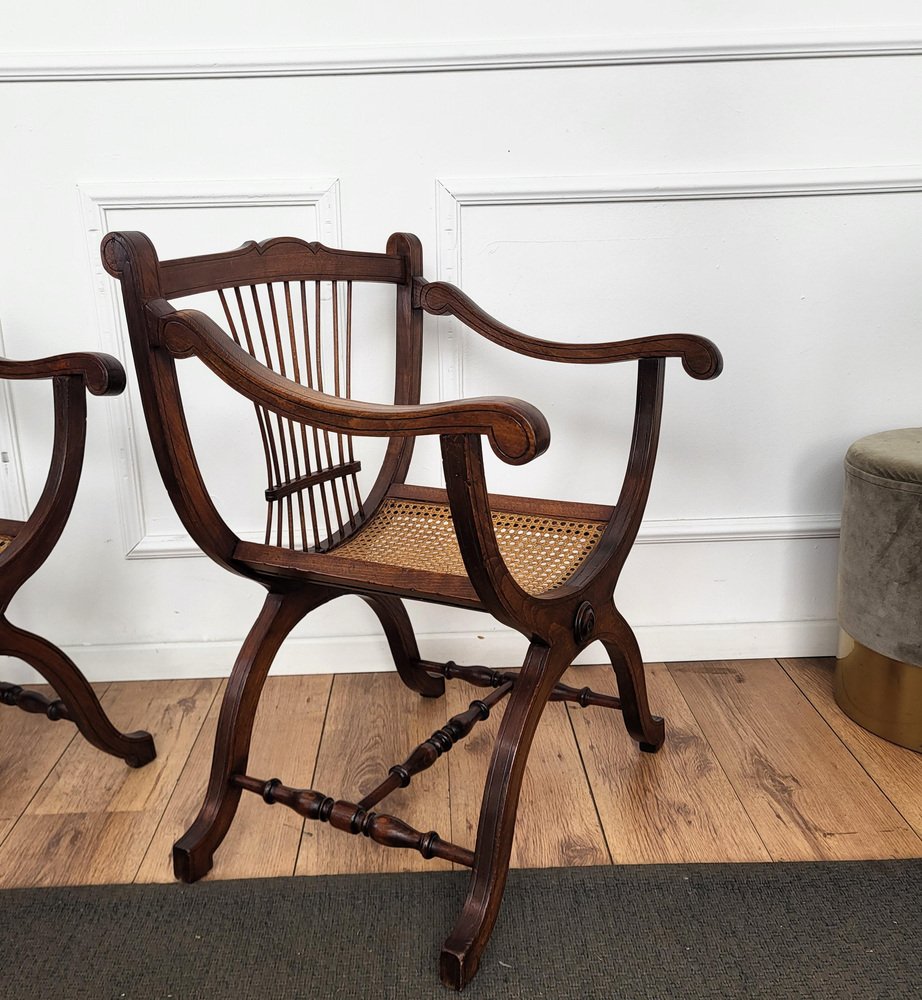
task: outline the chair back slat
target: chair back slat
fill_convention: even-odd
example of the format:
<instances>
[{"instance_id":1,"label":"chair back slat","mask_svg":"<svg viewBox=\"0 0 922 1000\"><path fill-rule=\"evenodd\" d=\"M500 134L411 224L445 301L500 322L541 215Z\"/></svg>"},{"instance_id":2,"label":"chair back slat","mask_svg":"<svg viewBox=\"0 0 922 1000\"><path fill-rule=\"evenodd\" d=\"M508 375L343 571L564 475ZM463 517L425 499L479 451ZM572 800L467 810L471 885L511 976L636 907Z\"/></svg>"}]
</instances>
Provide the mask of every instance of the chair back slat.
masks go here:
<instances>
[{"instance_id":1,"label":"chair back slat","mask_svg":"<svg viewBox=\"0 0 922 1000\"><path fill-rule=\"evenodd\" d=\"M222 253L162 261L158 266L163 296L173 298L223 288L271 282L302 280L319 281L354 280L405 283L407 278L405 258L391 254L366 253L330 248L316 242L307 242L291 237L282 237L260 243L249 242L235 250Z\"/></svg>"},{"instance_id":2,"label":"chair back slat","mask_svg":"<svg viewBox=\"0 0 922 1000\"><path fill-rule=\"evenodd\" d=\"M292 304L290 282L286 281L283 284L288 337L291 355L292 377L300 383L300 366L298 356L297 338L295 333L294 314ZM296 492L299 521L302 543L308 538L303 489ZM292 432L301 442L301 455L305 460L309 453L305 426L301 424L298 433L292 425ZM313 503L313 493L308 489L309 506L312 513L314 547L319 546L319 536L316 529L316 518ZM296 444L293 440L292 445L296 458L296 473L298 477L302 475L297 458L298 452ZM273 309L273 316L277 324L276 314Z\"/></svg>"},{"instance_id":3,"label":"chair back slat","mask_svg":"<svg viewBox=\"0 0 922 1000\"><path fill-rule=\"evenodd\" d=\"M346 283L346 307L345 311L346 319L345 355L345 396L351 399L352 323L352 298L353 284L351 280ZM364 518L364 510L363 503L357 480L357 465L354 454L353 436L349 435L346 439L347 445L348 464L352 467L351 477L352 485L360 518Z\"/></svg>"},{"instance_id":4,"label":"chair back slat","mask_svg":"<svg viewBox=\"0 0 922 1000\"><path fill-rule=\"evenodd\" d=\"M297 281L296 291L288 279L215 288L230 336L254 358L277 373L307 387L341 396L351 394L352 324L352 281ZM322 549L357 526L365 511L357 477L358 469L352 436L307 426L255 405L266 462L268 511L265 543L304 549Z\"/></svg>"}]
</instances>

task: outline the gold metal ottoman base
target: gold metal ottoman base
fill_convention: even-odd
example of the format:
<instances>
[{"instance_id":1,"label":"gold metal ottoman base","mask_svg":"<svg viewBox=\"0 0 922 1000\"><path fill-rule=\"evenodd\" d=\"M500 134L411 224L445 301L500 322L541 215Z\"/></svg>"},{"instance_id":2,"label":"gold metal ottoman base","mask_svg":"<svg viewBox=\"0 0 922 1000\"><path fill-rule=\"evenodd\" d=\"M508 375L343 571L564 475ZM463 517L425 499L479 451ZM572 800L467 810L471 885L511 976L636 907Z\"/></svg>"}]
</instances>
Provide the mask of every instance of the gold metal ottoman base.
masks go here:
<instances>
[{"instance_id":1,"label":"gold metal ottoman base","mask_svg":"<svg viewBox=\"0 0 922 1000\"><path fill-rule=\"evenodd\" d=\"M834 696L839 707L862 727L892 742L922 753L922 667L887 657L858 642L841 629L834 685Z\"/></svg>"}]
</instances>

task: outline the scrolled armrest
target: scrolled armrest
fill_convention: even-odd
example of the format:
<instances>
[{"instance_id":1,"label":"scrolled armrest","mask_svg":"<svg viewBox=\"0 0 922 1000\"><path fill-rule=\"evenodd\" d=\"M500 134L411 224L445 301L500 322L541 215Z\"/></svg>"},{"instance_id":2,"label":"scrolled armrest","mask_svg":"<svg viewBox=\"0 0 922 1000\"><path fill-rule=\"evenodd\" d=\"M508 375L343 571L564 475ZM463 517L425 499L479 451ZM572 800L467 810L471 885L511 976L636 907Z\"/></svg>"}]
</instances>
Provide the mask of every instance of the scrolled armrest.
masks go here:
<instances>
[{"instance_id":1,"label":"scrolled armrest","mask_svg":"<svg viewBox=\"0 0 922 1000\"><path fill-rule=\"evenodd\" d=\"M207 315L196 310L174 310L161 300L149 304L148 309L160 319L160 343L173 357L197 356L209 369L250 400L278 414L330 431L357 435L399 437L433 434L485 434L498 457L510 464L525 464L546 451L551 437L545 417L536 407L522 400L504 397L485 397L418 405L391 405L354 401L307 388L272 371L243 350Z\"/></svg>"},{"instance_id":2,"label":"scrolled armrest","mask_svg":"<svg viewBox=\"0 0 922 1000\"><path fill-rule=\"evenodd\" d=\"M696 379L713 379L722 371L722 359L718 348L706 338L682 333L653 336L621 341L582 344L550 341L532 337L505 325L488 314L456 286L443 282L427 282L415 278L414 288L416 304L430 314L454 316L485 338L519 354L544 360L572 363L595 364L674 356L680 357L687 373Z\"/></svg>"},{"instance_id":3,"label":"scrolled armrest","mask_svg":"<svg viewBox=\"0 0 922 1000\"><path fill-rule=\"evenodd\" d=\"M13 379L42 379L60 376L82 376L88 390L95 395L116 395L122 392L126 385L126 375L123 367L117 359L105 353L88 352L64 354L40 359L23 361L0 358L0 378Z\"/></svg>"}]
</instances>

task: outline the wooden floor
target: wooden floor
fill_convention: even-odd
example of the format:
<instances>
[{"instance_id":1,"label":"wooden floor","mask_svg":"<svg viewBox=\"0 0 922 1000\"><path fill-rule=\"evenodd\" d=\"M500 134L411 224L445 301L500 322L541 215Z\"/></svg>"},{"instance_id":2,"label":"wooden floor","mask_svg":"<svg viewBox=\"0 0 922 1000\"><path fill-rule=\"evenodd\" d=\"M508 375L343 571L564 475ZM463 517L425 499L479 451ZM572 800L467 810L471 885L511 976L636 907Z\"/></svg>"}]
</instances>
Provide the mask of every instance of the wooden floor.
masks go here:
<instances>
[{"instance_id":1,"label":"wooden floor","mask_svg":"<svg viewBox=\"0 0 922 1000\"><path fill-rule=\"evenodd\" d=\"M667 719L667 743L658 755L643 755L628 737L617 712L555 703L547 708L532 753L520 807L513 865L525 867L635 863L893 858L922 856L922 757L870 735L838 711L831 696L831 661L827 660L764 660L649 665L650 704ZM124 730L147 728L156 736L158 759L136 771L86 745L70 724L0 708L0 886L171 881L170 847L196 813L206 781L222 686L218 679L101 684L98 689L110 717ZM269 679L258 716L249 773L353 800L379 782L389 768L481 692L454 680L444 700L422 700L401 686L396 673L323 676L287 676ZM345 835L246 793L231 832L218 854L211 878L422 869L447 865ZM420 828L473 848L481 792L499 711L383 807ZM610 669L579 666L564 681L615 694Z\"/></svg>"}]
</instances>

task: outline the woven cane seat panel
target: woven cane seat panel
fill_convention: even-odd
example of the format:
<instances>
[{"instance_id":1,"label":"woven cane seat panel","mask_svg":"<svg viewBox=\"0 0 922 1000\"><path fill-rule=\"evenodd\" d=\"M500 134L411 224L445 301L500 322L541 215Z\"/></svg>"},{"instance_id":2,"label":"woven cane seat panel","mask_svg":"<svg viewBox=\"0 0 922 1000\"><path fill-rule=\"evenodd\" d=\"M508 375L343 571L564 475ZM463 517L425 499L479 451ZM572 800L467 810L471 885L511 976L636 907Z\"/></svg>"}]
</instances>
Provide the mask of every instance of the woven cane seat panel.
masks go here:
<instances>
[{"instance_id":1,"label":"woven cane seat panel","mask_svg":"<svg viewBox=\"0 0 922 1000\"><path fill-rule=\"evenodd\" d=\"M388 497L371 519L356 536L335 549L335 555L356 560L463 577L467 576L455 534L449 505L412 499ZM493 511L492 518L500 550L510 570L521 587L532 594L540 594L565 583L593 550L604 530L604 523L582 520L499 511Z\"/></svg>"},{"instance_id":2,"label":"woven cane seat panel","mask_svg":"<svg viewBox=\"0 0 922 1000\"><path fill-rule=\"evenodd\" d=\"M4 551L9 545L13 541L12 537L5 535L0 535L0 552Z\"/></svg>"}]
</instances>

